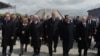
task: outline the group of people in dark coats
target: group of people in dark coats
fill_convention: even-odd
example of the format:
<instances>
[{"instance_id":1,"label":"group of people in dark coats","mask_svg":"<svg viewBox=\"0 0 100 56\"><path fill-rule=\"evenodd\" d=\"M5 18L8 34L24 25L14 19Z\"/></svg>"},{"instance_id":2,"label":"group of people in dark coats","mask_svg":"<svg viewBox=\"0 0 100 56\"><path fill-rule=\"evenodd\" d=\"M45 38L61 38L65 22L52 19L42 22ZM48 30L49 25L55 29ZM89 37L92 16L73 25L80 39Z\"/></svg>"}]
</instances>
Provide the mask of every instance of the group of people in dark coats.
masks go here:
<instances>
[{"instance_id":1,"label":"group of people in dark coats","mask_svg":"<svg viewBox=\"0 0 100 56\"><path fill-rule=\"evenodd\" d=\"M53 56L53 52L57 52L57 47L59 39L62 40L63 54L63 56L69 56L70 49L74 48L73 47L74 40L76 41L78 45L78 48L79 56L83 55L82 54L82 49L84 49L84 56L87 56L88 49L91 48L91 41L94 36L95 42L96 40L96 45L95 45L98 49L98 54L96 55L100 56L100 37L99 39L100 31L100 24L95 21L92 20L92 16L85 17L84 15L84 18L83 16L81 21L79 20L79 16L75 17L75 18L72 22L72 20L69 15L65 15L65 18L61 20L57 17L55 12L52 12L51 17L48 17L48 19L43 21L41 21L37 15L31 15L29 19L27 16L21 18L16 16L15 14L11 17L9 13L6 13L4 19L2 21L3 25L2 26L2 56L7 56L6 50L7 52L7 46L11 46L10 47L9 51L8 56L12 56L11 55L13 51L13 47L16 43L16 40L19 39L20 41L20 56L23 55L24 52L27 52L27 48L28 44L31 44L32 48L33 48L34 52L33 56L39 56L40 54L41 45L41 41L45 41L43 42L47 43L48 50L49 52L49 56ZM25 45L25 49L24 47Z\"/></svg>"},{"instance_id":2,"label":"group of people in dark coats","mask_svg":"<svg viewBox=\"0 0 100 56\"><path fill-rule=\"evenodd\" d=\"M24 51L27 52L27 45L31 43L31 45L33 48L34 52L33 56L38 56L40 52L41 42L40 36L41 38L42 36L42 31L43 33L42 28L42 22L40 22L39 17L35 15L30 17L32 18L31 19L29 23L29 19L25 17L24 17L20 19L19 20L15 14L11 17L9 13L6 13L4 19L2 21L3 25L2 26L2 45L1 43L2 49L2 56L7 56L7 51L6 53L7 49L7 46L11 46L10 47L9 51L8 56L12 56L11 55L13 51L13 47L16 43L16 41L18 38L19 36L20 44L20 49L21 51L20 56L23 55ZM24 47L25 44L25 49Z\"/></svg>"}]
</instances>

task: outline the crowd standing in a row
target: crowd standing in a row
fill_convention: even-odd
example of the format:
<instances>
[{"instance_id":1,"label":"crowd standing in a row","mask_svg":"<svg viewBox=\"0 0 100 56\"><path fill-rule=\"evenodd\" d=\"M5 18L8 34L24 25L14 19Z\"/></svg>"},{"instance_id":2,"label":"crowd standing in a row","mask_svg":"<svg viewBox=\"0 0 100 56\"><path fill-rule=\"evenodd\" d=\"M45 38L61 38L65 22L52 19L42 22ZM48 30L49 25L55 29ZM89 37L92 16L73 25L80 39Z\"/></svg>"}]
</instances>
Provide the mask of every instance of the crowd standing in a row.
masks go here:
<instances>
[{"instance_id":1,"label":"crowd standing in a row","mask_svg":"<svg viewBox=\"0 0 100 56\"><path fill-rule=\"evenodd\" d=\"M13 46L16 45L16 40L19 39L20 41L20 56L23 55L24 52L27 52L27 48L28 44L32 44L31 45L33 48L34 52L33 56L40 56L40 51L41 43L42 41L47 44L48 49L49 53L49 56L52 56L54 51L55 53L56 51L56 50L58 43L60 37L60 40L62 40L63 54L62 56L69 56L69 52L72 47L73 49L73 43L75 40L78 45L78 50L79 56L83 55L82 54L82 49L84 49L84 56L87 56L88 50L90 47L91 49L91 42L92 38L94 38L96 43L96 46L95 44L94 48L96 47L98 48L97 55L100 56L100 24L98 19L95 21L94 21L92 16L87 16L89 17L83 16L81 20L79 20L79 16L77 16L72 20L69 15L65 15L65 18L60 20L57 16L56 18L56 13L54 12L53 11L50 18L48 15L46 19L43 19L41 21L37 15L31 15L29 18L26 14L26 16L18 16L18 18L15 14L11 16L9 15L11 14L7 13L5 15L0 22L2 23L2 44L1 42L2 50L2 56L7 56L6 50L7 52L7 46L10 46L8 56L12 56L11 55L13 51ZM53 44L54 42L54 46ZM25 49L24 47L25 45Z\"/></svg>"}]
</instances>

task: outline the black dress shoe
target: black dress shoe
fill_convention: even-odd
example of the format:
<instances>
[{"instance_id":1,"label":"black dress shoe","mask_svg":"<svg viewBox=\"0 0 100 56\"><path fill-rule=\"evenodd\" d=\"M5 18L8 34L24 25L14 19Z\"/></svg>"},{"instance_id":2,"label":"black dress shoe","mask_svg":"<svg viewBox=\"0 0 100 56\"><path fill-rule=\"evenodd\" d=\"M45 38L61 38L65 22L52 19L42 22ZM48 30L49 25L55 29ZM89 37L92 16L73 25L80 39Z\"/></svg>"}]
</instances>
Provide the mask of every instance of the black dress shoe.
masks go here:
<instances>
[{"instance_id":1,"label":"black dress shoe","mask_svg":"<svg viewBox=\"0 0 100 56\"><path fill-rule=\"evenodd\" d=\"M38 53L36 56L40 56Z\"/></svg>"},{"instance_id":2,"label":"black dress shoe","mask_svg":"<svg viewBox=\"0 0 100 56\"><path fill-rule=\"evenodd\" d=\"M22 56L20 53L19 56Z\"/></svg>"},{"instance_id":3,"label":"black dress shoe","mask_svg":"<svg viewBox=\"0 0 100 56\"><path fill-rule=\"evenodd\" d=\"M11 56L10 52L8 55L9 56Z\"/></svg>"},{"instance_id":4,"label":"black dress shoe","mask_svg":"<svg viewBox=\"0 0 100 56\"><path fill-rule=\"evenodd\" d=\"M6 56L6 54L2 54L2 56Z\"/></svg>"},{"instance_id":5,"label":"black dress shoe","mask_svg":"<svg viewBox=\"0 0 100 56\"><path fill-rule=\"evenodd\" d=\"M80 56L81 56L81 54L77 55Z\"/></svg>"},{"instance_id":6,"label":"black dress shoe","mask_svg":"<svg viewBox=\"0 0 100 56\"><path fill-rule=\"evenodd\" d=\"M55 48L53 52L57 53L56 52L56 50Z\"/></svg>"},{"instance_id":7,"label":"black dress shoe","mask_svg":"<svg viewBox=\"0 0 100 56\"><path fill-rule=\"evenodd\" d=\"M48 55L51 56L52 56L52 54Z\"/></svg>"},{"instance_id":8,"label":"black dress shoe","mask_svg":"<svg viewBox=\"0 0 100 56\"><path fill-rule=\"evenodd\" d=\"M37 56L37 54L33 54L33 56Z\"/></svg>"},{"instance_id":9,"label":"black dress shoe","mask_svg":"<svg viewBox=\"0 0 100 56\"><path fill-rule=\"evenodd\" d=\"M24 51L27 52L27 48L26 47Z\"/></svg>"},{"instance_id":10,"label":"black dress shoe","mask_svg":"<svg viewBox=\"0 0 100 56\"><path fill-rule=\"evenodd\" d=\"M22 52L18 55L21 56L23 55L23 52Z\"/></svg>"},{"instance_id":11,"label":"black dress shoe","mask_svg":"<svg viewBox=\"0 0 100 56\"><path fill-rule=\"evenodd\" d=\"M84 54L84 56L87 56L87 54Z\"/></svg>"},{"instance_id":12,"label":"black dress shoe","mask_svg":"<svg viewBox=\"0 0 100 56\"><path fill-rule=\"evenodd\" d=\"M62 55L65 56L69 56L67 55Z\"/></svg>"},{"instance_id":13,"label":"black dress shoe","mask_svg":"<svg viewBox=\"0 0 100 56\"><path fill-rule=\"evenodd\" d=\"M12 52L10 52L9 51L8 56L11 56L12 54Z\"/></svg>"}]
</instances>

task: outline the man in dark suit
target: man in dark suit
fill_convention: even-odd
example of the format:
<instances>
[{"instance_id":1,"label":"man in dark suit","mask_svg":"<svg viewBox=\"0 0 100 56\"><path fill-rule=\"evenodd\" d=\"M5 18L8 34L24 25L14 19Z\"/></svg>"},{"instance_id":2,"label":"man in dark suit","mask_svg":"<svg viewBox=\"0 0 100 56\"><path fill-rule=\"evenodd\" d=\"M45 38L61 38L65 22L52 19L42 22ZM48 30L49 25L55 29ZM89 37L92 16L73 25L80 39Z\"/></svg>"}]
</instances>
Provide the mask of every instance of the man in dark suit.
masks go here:
<instances>
[{"instance_id":1,"label":"man in dark suit","mask_svg":"<svg viewBox=\"0 0 100 56\"><path fill-rule=\"evenodd\" d=\"M87 21L87 17L82 17L82 22L76 27L76 31L78 32L76 32L77 36L78 48L79 56L81 56L82 50L83 48L84 50L84 56L87 56L87 54L89 43L88 39L91 39L87 36L89 36L89 27L87 22L85 21Z\"/></svg>"},{"instance_id":2,"label":"man in dark suit","mask_svg":"<svg viewBox=\"0 0 100 56\"><path fill-rule=\"evenodd\" d=\"M92 20L94 18L90 15L89 14L87 22L89 25L89 38L91 39L88 39L89 43L89 48L91 48L91 45L92 37L94 37L95 30L96 24L96 22Z\"/></svg>"},{"instance_id":3,"label":"man in dark suit","mask_svg":"<svg viewBox=\"0 0 100 56\"><path fill-rule=\"evenodd\" d=\"M60 23L59 28L60 33L59 31L60 35L60 36L63 42L63 56L69 56L69 52L73 45L73 40L74 40L73 36L74 30L74 25L71 21L70 17L67 15L65 15L65 20L64 21Z\"/></svg>"},{"instance_id":4,"label":"man in dark suit","mask_svg":"<svg viewBox=\"0 0 100 56\"><path fill-rule=\"evenodd\" d=\"M18 18L17 19L17 15L13 14L11 19L12 19L14 31L13 30L13 34L15 45L16 43L16 42L18 35L18 30L20 22Z\"/></svg>"},{"instance_id":5,"label":"man in dark suit","mask_svg":"<svg viewBox=\"0 0 100 56\"><path fill-rule=\"evenodd\" d=\"M96 34L94 38L96 42L96 43L95 47L98 48L97 55L98 56L100 56L100 23L99 23L96 29L96 31L97 29Z\"/></svg>"},{"instance_id":6,"label":"man in dark suit","mask_svg":"<svg viewBox=\"0 0 100 56\"><path fill-rule=\"evenodd\" d=\"M54 41L54 52L56 52L56 50L58 42L58 30L59 20L60 19L56 18L56 16L55 12L52 12L52 16L47 22L47 30L48 42L49 54L51 56L52 56L52 47Z\"/></svg>"},{"instance_id":7,"label":"man in dark suit","mask_svg":"<svg viewBox=\"0 0 100 56\"><path fill-rule=\"evenodd\" d=\"M43 26L43 38L44 44L47 44L48 39L47 36L47 22L50 17L48 15L46 19L45 17L43 20L43 24L42 22Z\"/></svg>"},{"instance_id":8,"label":"man in dark suit","mask_svg":"<svg viewBox=\"0 0 100 56\"><path fill-rule=\"evenodd\" d=\"M76 33L76 29L77 25L82 21L78 20L81 18L78 16L77 16L73 19L74 27L74 38L75 40L77 36Z\"/></svg>"},{"instance_id":9,"label":"man in dark suit","mask_svg":"<svg viewBox=\"0 0 100 56\"><path fill-rule=\"evenodd\" d=\"M78 17L77 15L73 20L74 26L78 25L80 22L79 18L80 19L79 15Z\"/></svg>"},{"instance_id":10,"label":"man in dark suit","mask_svg":"<svg viewBox=\"0 0 100 56\"><path fill-rule=\"evenodd\" d=\"M2 32L2 46L1 44L2 48L2 56L6 56L7 46L10 46L9 55L7 56L11 56L12 50L13 52L13 46L15 43L14 42L13 31L14 27L13 29L13 23L11 19L10 14L7 13L5 16L4 21L3 19Z\"/></svg>"},{"instance_id":11,"label":"man in dark suit","mask_svg":"<svg viewBox=\"0 0 100 56\"><path fill-rule=\"evenodd\" d=\"M29 27L31 39L31 46L33 47L34 51L34 52L33 56L38 56L40 53L41 42L40 38L42 35L42 24L39 20L38 16L36 14L32 20L32 23L30 25L30 29Z\"/></svg>"}]
</instances>

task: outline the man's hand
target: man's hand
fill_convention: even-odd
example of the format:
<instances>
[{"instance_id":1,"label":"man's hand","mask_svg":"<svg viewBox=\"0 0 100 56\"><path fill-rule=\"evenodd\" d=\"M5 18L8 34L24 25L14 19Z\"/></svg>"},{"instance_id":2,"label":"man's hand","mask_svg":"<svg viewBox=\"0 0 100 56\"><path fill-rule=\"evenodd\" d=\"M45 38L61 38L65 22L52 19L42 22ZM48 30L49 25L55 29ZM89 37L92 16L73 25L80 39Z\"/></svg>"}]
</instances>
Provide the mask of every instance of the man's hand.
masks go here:
<instances>
[{"instance_id":1,"label":"man's hand","mask_svg":"<svg viewBox=\"0 0 100 56\"><path fill-rule=\"evenodd\" d=\"M40 40L42 40L42 37L40 37Z\"/></svg>"},{"instance_id":2,"label":"man's hand","mask_svg":"<svg viewBox=\"0 0 100 56\"><path fill-rule=\"evenodd\" d=\"M30 35L29 39L31 40L32 38Z\"/></svg>"},{"instance_id":3,"label":"man's hand","mask_svg":"<svg viewBox=\"0 0 100 56\"><path fill-rule=\"evenodd\" d=\"M82 40L82 38L79 38L79 40Z\"/></svg>"},{"instance_id":4,"label":"man's hand","mask_svg":"<svg viewBox=\"0 0 100 56\"><path fill-rule=\"evenodd\" d=\"M13 40L14 38L12 35L11 39Z\"/></svg>"},{"instance_id":5,"label":"man's hand","mask_svg":"<svg viewBox=\"0 0 100 56\"><path fill-rule=\"evenodd\" d=\"M90 39L93 37L89 36L89 40Z\"/></svg>"},{"instance_id":6,"label":"man's hand","mask_svg":"<svg viewBox=\"0 0 100 56\"><path fill-rule=\"evenodd\" d=\"M22 31L22 34L25 34L25 31Z\"/></svg>"}]
</instances>

